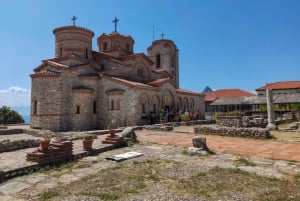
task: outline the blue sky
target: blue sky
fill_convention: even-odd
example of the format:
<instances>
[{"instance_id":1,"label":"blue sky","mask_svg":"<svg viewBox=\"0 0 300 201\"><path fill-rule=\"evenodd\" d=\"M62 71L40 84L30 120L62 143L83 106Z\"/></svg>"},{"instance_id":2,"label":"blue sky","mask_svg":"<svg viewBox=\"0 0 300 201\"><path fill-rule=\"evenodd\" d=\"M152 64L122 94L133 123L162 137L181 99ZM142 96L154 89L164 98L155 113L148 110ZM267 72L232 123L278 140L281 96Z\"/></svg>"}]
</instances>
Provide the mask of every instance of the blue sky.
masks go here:
<instances>
[{"instance_id":1,"label":"blue sky","mask_svg":"<svg viewBox=\"0 0 300 201\"><path fill-rule=\"evenodd\" d=\"M159 39L161 33L165 33L165 38L173 40L179 49L180 75L180 88L201 92L207 85L214 89L237 88L252 91L268 82L299 80L300 72L300 1L296 0L159 0L85 0L0 0L0 58L1 77L0 82L0 105L16 106L29 105L31 81L29 76L42 60L54 57L54 36L52 32L55 28L72 24L71 18L74 14L78 18L76 25L88 28L94 32L93 49L98 50L96 38L103 33L111 33L114 28L112 21L115 16L119 18L118 31L125 35L131 35L135 41L134 51L146 53L147 47L151 45L153 38L153 24L155 39Z\"/></svg>"}]
</instances>

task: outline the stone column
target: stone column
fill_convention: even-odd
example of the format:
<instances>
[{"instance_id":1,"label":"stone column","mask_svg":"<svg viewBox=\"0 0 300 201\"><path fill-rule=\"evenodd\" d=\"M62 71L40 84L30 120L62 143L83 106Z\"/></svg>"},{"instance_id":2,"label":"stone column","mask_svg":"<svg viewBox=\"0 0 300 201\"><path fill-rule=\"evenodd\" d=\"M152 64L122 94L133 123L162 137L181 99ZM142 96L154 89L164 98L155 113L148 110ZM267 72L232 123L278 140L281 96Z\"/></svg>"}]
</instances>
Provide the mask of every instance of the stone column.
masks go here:
<instances>
[{"instance_id":1,"label":"stone column","mask_svg":"<svg viewBox=\"0 0 300 201\"><path fill-rule=\"evenodd\" d=\"M274 105L273 101L273 97L272 90L270 89L266 89L267 108L268 122L267 128L272 129L270 130L276 129L275 120Z\"/></svg>"}]
</instances>

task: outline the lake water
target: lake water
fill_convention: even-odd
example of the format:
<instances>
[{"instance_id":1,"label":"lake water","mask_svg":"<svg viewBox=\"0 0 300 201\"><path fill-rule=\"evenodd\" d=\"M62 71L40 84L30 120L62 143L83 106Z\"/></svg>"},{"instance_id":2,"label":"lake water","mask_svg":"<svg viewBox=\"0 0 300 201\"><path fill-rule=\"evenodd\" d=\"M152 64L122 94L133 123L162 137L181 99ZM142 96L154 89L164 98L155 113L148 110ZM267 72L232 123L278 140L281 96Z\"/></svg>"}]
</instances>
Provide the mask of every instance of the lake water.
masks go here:
<instances>
[{"instance_id":1,"label":"lake water","mask_svg":"<svg viewBox=\"0 0 300 201\"><path fill-rule=\"evenodd\" d=\"M21 115L23 118L25 122L25 124L29 124L30 122L30 115Z\"/></svg>"}]
</instances>

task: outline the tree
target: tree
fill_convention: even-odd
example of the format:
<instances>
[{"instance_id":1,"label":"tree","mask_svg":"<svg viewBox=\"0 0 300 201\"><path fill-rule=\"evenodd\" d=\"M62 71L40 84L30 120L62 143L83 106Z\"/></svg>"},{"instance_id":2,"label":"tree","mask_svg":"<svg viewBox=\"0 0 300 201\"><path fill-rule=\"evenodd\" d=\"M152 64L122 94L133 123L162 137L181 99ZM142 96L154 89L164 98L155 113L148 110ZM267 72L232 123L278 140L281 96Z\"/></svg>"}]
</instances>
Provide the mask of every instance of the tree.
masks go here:
<instances>
[{"instance_id":1,"label":"tree","mask_svg":"<svg viewBox=\"0 0 300 201\"><path fill-rule=\"evenodd\" d=\"M24 119L23 118L17 111L13 110L9 107L5 106L2 106L0 109L0 124L13 124L24 123Z\"/></svg>"}]
</instances>

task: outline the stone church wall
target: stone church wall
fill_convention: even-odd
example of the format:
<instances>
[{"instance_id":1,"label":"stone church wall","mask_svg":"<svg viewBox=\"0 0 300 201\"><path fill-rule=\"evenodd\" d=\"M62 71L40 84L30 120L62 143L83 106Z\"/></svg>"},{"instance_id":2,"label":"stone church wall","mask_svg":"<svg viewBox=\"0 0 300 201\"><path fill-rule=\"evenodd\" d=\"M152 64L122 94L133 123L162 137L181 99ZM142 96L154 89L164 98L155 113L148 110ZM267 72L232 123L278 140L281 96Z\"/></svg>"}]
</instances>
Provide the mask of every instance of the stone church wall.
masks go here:
<instances>
[{"instance_id":1,"label":"stone church wall","mask_svg":"<svg viewBox=\"0 0 300 201\"><path fill-rule=\"evenodd\" d=\"M71 127L76 130L84 130L95 129L97 128L96 121L97 114L93 112L93 102L94 98L93 96L93 92L80 91L75 91L73 90L72 96L73 98L71 106L73 108L71 111Z\"/></svg>"},{"instance_id":2,"label":"stone church wall","mask_svg":"<svg viewBox=\"0 0 300 201\"><path fill-rule=\"evenodd\" d=\"M67 86L63 82L62 78L57 76L48 76L46 77L36 77L32 79L32 95L31 93L32 100L31 115L32 113L31 120L31 127L45 128L53 130L67 130L67 125L59 123L67 119L68 119L66 111L64 109L68 100L65 96L66 96L64 86ZM34 105L36 100L36 114L34 114L35 106Z\"/></svg>"}]
</instances>

